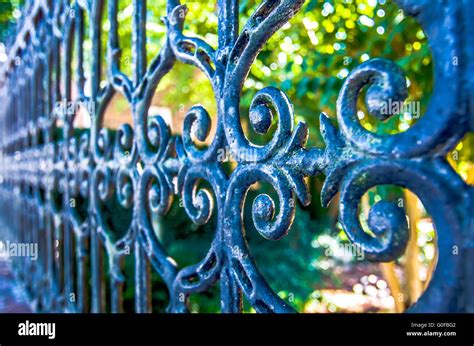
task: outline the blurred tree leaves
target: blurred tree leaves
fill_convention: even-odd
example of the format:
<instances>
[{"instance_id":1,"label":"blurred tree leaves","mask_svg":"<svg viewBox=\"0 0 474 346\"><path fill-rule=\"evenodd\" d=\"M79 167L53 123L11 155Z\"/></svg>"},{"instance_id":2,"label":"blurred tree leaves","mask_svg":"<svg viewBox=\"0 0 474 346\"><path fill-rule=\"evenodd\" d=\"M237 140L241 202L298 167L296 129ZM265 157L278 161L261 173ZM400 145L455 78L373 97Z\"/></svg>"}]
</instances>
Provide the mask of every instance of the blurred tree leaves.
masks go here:
<instances>
[{"instance_id":1,"label":"blurred tree leaves","mask_svg":"<svg viewBox=\"0 0 474 346\"><path fill-rule=\"evenodd\" d=\"M406 72L409 89L409 101L420 102L422 115L428 104L433 86L432 60L426 38L418 23L403 13L393 1L381 0L309 0L295 17L272 37L257 58L245 83L240 105L244 130L246 125L249 106L256 91L267 86L274 86L284 91L293 103L296 121L306 121L310 129L309 146L323 146L319 131L319 114L323 111L334 117L336 113L336 101L343 82L351 70L370 58L381 57L393 60ZM311 267L310 263L324 256L322 251L311 246L312 240L324 231L335 236L341 231L335 228L335 214L320 207L317 198L322 177L309 179L313 197L313 204L305 209L298 205L295 221L288 236L277 242L265 240L254 230L248 205L245 209L244 218L250 248L261 271L271 285L289 304L300 311L313 290L323 287L323 281L333 274ZM169 214L159 221L160 239L181 267L197 263L205 256L215 232L215 215L209 224L199 228L192 224L176 198ZM173 115L184 112L197 103L203 104L212 117L216 117L215 99L209 81L193 67L178 62L171 72L165 76L157 91L160 106L169 108ZM200 37L213 46L217 47L217 21L215 1L183 1L189 9L184 29L186 35ZM166 30L161 18L166 14L165 0L147 3L147 57L149 62L158 54L166 36ZM132 9L130 0L119 0L119 31L122 50L121 69L131 76ZM389 134L404 131L417 121L416 116L401 114L384 123L372 119L361 102L359 119L366 128L379 133ZM210 292L191 296L191 311L207 312L219 311L219 291L218 287ZM4 42L13 29L13 12L23 0L0 2L0 40ZM168 295L161 279L153 273L153 302L156 310L163 311L168 303ZM239 8L241 29L260 2L255 0L241 0ZM467 171L473 167L464 165L470 153L473 140L469 138L456 149L464 150L454 164ZM247 200L251 202L260 193L273 193L267 185L249 191ZM133 285L128 284L125 290L126 305L133 306ZM267 142L271 135L259 136L249 130L248 137L257 143ZM109 25L106 12L102 22L104 32L102 39L105 48ZM133 263L127 262L127 272L133 272ZM388 196L397 192L387 191Z\"/></svg>"}]
</instances>

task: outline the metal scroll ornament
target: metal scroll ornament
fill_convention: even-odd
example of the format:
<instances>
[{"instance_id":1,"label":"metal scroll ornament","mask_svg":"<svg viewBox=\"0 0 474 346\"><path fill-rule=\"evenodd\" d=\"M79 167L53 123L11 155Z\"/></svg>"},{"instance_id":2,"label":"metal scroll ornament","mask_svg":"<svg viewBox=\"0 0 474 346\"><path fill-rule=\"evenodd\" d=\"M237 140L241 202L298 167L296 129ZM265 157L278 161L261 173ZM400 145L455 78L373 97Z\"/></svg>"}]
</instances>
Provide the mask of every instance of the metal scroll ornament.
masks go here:
<instances>
[{"instance_id":1,"label":"metal scroll ornament","mask_svg":"<svg viewBox=\"0 0 474 346\"><path fill-rule=\"evenodd\" d=\"M146 0L133 0L132 77L120 71L120 48L118 36L117 0L109 0L107 7L99 0L49 2L40 0L32 1L1 78L3 112L1 116L1 202L4 223L19 240L40 243L41 261L16 263L19 275L26 283L38 310L88 312L123 311L124 256L135 255L135 311L151 312L150 269L159 273L170 293L169 312L187 312L189 295L220 285L222 312L241 312L244 297L257 312L293 312L292 308L270 287L254 261L246 240L243 210L249 188L258 181L272 185L277 201L262 193L252 201L253 224L262 237L276 242L288 233L295 217L295 200L306 206L312 201L305 178L322 174L326 178L320 197L326 207L339 191L339 219L349 239L372 261L393 261L404 254L409 237L406 213L392 202L380 201L371 207L368 222L371 234L363 230L358 214L361 197L372 187L385 184L397 185L415 192L435 221L440 256L430 285L410 311L473 311L474 264L473 191L451 168L445 158L466 133L473 130L472 107L473 47L469 22L474 12L472 1L397 1L406 13L418 19L428 37L435 66L435 86L431 103L422 118L406 132L384 137L363 129L357 117L357 101L365 89L365 103L371 115L383 121L392 115L381 111L387 101L402 101L407 97L406 78L394 62L376 58L360 65L346 78L337 102L337 128L324 113L320 117L320 129L326 148L307 148L308 125L295 122L291 101L279 88L266 87L256 92L249 110L250 125L257 134L267 134L275 118L276 128L266 145L256 145L247 138L242 128L239 106L243 86L255 57L270 38L302 8L304 0L263 0L240 30L237 0L217 0L218 24L218 47L212 47L200 38L185 36L183 27L188 9L177 0L167 0L164 20L168 34L159 54L147 64L145 46ZM211 116L201 104L190 108L182 124L182 135L174 137L162 117L149 115L150 102L161 79L173 68L176 60L199 68L211 82L217 106L215 134L210 138ZM217 219L214 238L205 257L197 264L180 269L157 238L153 219L167 214L173 198L181 199L188 216L196 225L205 225L213 215ZM133 123L112 131L103 126L105 111L115 93L123 95L132 110ZM78 112L54 107L60 101L76 106L86 104L91 121L91 130L77 130L73 124ZM229 149L237 162L231 173L226 173L218 156ZM84 70L85 53L81 44L87 35L92 43L90 70ZM108 16L110 27L105 48L101 41L101 16ZM106 303L104 269L109 273L110 300ZM211 143L201 150L195 140ZM62 253L57 256L57 245L62 243ZM21 55L21 65L11 63ZM72 99L73 82L78 96ZM73 49L77 57L73 67Z\"/></svg>"}]
</instances>

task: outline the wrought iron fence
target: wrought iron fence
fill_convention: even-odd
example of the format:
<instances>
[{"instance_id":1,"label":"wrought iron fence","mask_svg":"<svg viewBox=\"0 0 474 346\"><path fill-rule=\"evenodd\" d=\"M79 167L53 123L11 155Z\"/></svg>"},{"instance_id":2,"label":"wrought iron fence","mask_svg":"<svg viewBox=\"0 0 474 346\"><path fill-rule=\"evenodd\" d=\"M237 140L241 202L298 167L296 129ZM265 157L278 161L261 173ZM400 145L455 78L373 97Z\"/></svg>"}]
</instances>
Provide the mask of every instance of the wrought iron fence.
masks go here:
<instances>
[{"instance_id":1,"label":"wrought iron fence","mask_svg":"<svg viewBox=\"0 0 474 346\"><path fill-rule=\"evenodd\" d=\"M239 111L241 90L254 59L270 37L299 11L305 0L263 0L240 31L238 23L238 0L218 0L218 48L212 47L201 39L182 34L187 9L177 0L167 0L166 40L159 54L147 65L145 47L146 0L133 0L133 79L120 72L117 9L117 0L109 0L107 9L100 0L64 1L37 0L31 3L1 74L1 182L0 197L2 220L18 241L40 244L38 261L23 260L14 264L38 311L102 312L109 303L111 312L123 311L123 260L130 252L135 258L134 288L136 312L151 311L150 270L156 271L169 288L169 312L186 312L189 295L220 284L222 312L241 312L243 296L257 312L289 312L294 311L270 288L253 259L246 241L242 212L248 188L256 182L267 182L276 190L278 202L263 193L253 201L252 216L256 229L264 237L275 241L285 236L296 216L294 199L307 206L312 200L304 177L324 174L325 180L320 199L325 207L339 191L339 218L349 239L363 250L369 261L392 261L404 253L409 237L405 213L392 202L380 201L371 207L368 222L373 235L364 232L357 213L362 195L373 186L391 184L409 188L418 196L434 219L440 256L430 286L410 311L474 311L474 265L473 190L454 171L444 158L468 132L474 129L473 106L474 28L469 22L474 15L472 0L398 0L403 10L420 21L429 41L435 64L435 86L430 106L418 123L405 132L384 137L363 129L357 117L357 99L366 87L365 102L371 114L382 120L390 116L380 110L388 100L403 101L407 95L404 73L392 62L376 58L360 65L346 78L337 102L337 129L323 113L319 119L326 148L306 148L308 129L304 123L294 124L292 105L285 93L271 86L257 92L250 107L249 121L256 133L267 134L273 116L277 116L277 128L270 141L261 147L249 141L243 132ZM203 140L210 134L210 116L202 106L194 106L184 118L182 136L173 136L163 118L147 116L151 98L162 77L172 69L176 60L198 67L211 82L217 104L217 131L206 149L198 149L194 139ZM165 215L175 197L182 198L188 217L199 226L207 223L215 211L217 222L214 239L201 263L180 269L157 239L153 229L153 215ZM103 113L115 92L124 95L132 110L134 126L124 125L115 133L103 127ZM107 203L116 203L131 216L127 232L117 240L113 235ZM73 127L77 105L86 103L92 123L90 130L79 131ZM85 83L84 54L81 43L86 33L92 40L90 83ZM238 163L228 174L217 157L222 149L230 149ZM106 54L102 57L100 17L106 12L110 22ZM109 271L110 296L105 295L104 269ZM107 84L100 83L105 60ZM71 87L75 82L79 97L72 99ZM76 49L77 65L72 66L72 50ZM201 187L200 181L206 181L211 189Z\"/></svg>"}]
</instances>

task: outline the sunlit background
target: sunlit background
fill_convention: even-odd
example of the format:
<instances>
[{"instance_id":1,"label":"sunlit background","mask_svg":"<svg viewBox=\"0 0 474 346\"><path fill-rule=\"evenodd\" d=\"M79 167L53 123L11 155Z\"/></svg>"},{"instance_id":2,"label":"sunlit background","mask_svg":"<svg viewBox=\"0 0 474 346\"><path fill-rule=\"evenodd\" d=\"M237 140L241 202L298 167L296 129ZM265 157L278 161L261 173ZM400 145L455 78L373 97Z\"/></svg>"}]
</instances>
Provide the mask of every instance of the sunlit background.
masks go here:
<instances>
[{"instance_id":1,"label":"sunlit background","mask_svg":"<svg viewBox=\"0 0 474 346\"><path fill-rule=\"evenodd\" d=\"M305 121L311 130L308 146L324 146L319 131L319 114L325 112L335 121L336 100L343 82L353 68L374 57L392 58L405 72L409 89L408 102L420 105L420 114L404 111L385 122L380 122L369 115L361 101L358 114L360 121L367 130L382 134L392 134L408 130L423 114L428 105L433 87L433 63L425 34L417 22L404 14L394 2L383 0L335 0L331 1L309 0L294 18L273 36L257 58L246 81L241 102L241 114L247 114L253 96L258 90L271 85L283 90L293 103L297 121ZM298 206L295 222L287 237L277 242L265 241L253 228L249 205L245 209L245 221L249 243L259 268L270 284L287 302L301 312L401 312L415 302L428 284L437 260L436 237L434 227L421 202L411 192L392 186L383 186L372 189L364 196L360 213L364 224L371 205L382 199L394 201L406 210L412 236L405 255L395 262L382 264L370 263L349 252L349 242L337 219L338 211L336 200L328 209L321 208L318 198L324 177L309 178L314 203L305 208ZM195 104L202 103L216 122L216 107L211 86L205 76L194 67L177 63L156 90L149 114L163 116L175 134L180 134L184 115ZM216 220L203 227L197 227L190 222L179 202L175 201L168 216L156 220L156 233L180 266L195 264L205 255L212 239ZM189 7L184 34L200 36L213 46L217 46L217 19L214 1L181 1ZM0 64L6 61L8 48L22 18L21 1L0 1ZM147 53L149 61L159 52L165 37L165 27L160 18L165 14L165 1L147 1ZM131 76L131 36L132 6L130 0L120 0L119 31L122 50L121 69ZM474 182L473 137L468 135L449 156L449 162L469 185ZM105 126L116 129L123 123L132 123L130 108L125 98L116 95L105 114ZM190 297L192 312L219 312L219 290L217 286L214 290ZM168 302L165 284L153 273L153 310L163 312ZM129 260L125 293L125 310L133 311L133 261ZM243 26L260 1L240 0L240 21ZM247 136L256 143L265 143L270 137L255 134L248 125L248 116L242 119ZM274 194L270 186L259 184L254 186L247 199L251 202L258 193ZM74 126L87 129L91 123L86 113L80 110ZM104 44L110 26L105 13L102 23ZM85 52L91 52L92 42L87 36L83 44ZM86 54L85 71L89 79L90 61Z\"/></svg>"}]
</instances>

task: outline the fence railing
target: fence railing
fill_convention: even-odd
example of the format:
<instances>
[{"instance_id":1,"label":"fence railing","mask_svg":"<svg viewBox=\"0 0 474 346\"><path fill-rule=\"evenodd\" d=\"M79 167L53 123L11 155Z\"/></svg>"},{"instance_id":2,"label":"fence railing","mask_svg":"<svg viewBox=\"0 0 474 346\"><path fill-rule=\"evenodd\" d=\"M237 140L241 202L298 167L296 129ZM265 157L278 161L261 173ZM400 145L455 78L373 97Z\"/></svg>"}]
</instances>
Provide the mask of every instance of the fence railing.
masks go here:
<instances>
[{"instance_id":1,"label":"fence railing","mask_svg":"<svg viewBox=\"0 0 474 346\"><path fill-rule=\"evenodd\" d=\"M218 47L212 47L202 40L182 34L187 9L177 0L167 0L166 40L159 54L147 65L145 46L146 0L133 0L132 79L119 70L117 0L109 0L107 9L100 0L66 1L37 0L31 3L0 76L2 113L0 206L3 222L18 242L39 244L38 260L15 261L16 269L38 311L117 312L123 311L123 257L135 256L134 288L136 312L151 311L150 271L157 271L169 290L169 312L187 312L188 296L220 284L222 312L241 312L244 297L257 312L289 312L293 310L270 288L254 261L246 241L242 213L248 189L256 182L270 183L278 195L278 202L263 193L253 201L252 216L256 229L264 237L275 241L286 235L296 216L294 199L307 206L312 200L304 177L322 175L326 176L320 199L326 207L339 191L339 219L349 239L372 261L393 261L404 253L409 237L405 213L392 202L380 201L371 207L368 223L373 235L365 232L360 224L358 209L362 195L373 186L391 184L408 188L419 197L435 222L440 256L429 287L410 311L474 311L474 191L454 171L444 158L468 132L473 130L474 50L472 45L474 6L471 0L398 0L404 12L417 18L426 32L434 60L435 86L428 110L409 131L384 137L363 129L357 117L357 99L366 87L366 103L371 115L384 120L381 108L388 100L403 101L407 95L405 76L395 63L380 59L368 60L353 71L344 82L337 102L337 129L324 114L320 116L321 132L327 146L323 149L305 147L308 130L304 123L294 124L292 103L282 91L269 86L257 92L250 108L250 124L257 133L267 134L273 116L277 116L277 128L269 142L261 147L249 141L243 132L239 111L241 90L254 59L270 37L300 10L305 0L263 0L241 30L238 24L238 0L218 0ZM217 129L208 147L200 150L194 141L208 137L211 121L203 106L194 106L184 118L182 136L173 136L163 118L147 116L152 97L161 79L172 69L176 60L195 66L203 72L212 84L217 106ZM217 219L214 239L201 263L180 269L162 246L153 229L153 217L165 215L173 198L182 199L188 217L199 226L207 223L214 212ZM125 125L115 132L103 127L104 110L115 93L123 94L132 109L133 127ZM116 203L132 217L126 233L117 240L114 236L106 203ZM74 129L75 106L87 104L91 122L90 131ZM92 42L90 80L85 84L84 53L81 44L86 33ZM227 174L216 155L229 148L238 164ZM110 21L105 57L102 54L100 17L105 13ZM106 84L101 83L101 71L106 60ZM73 66L72 50L76 48L77 64ZM78 97L71 98L74 82ZM58 103L73 107L57 107Z\"/></svg>"}]
</instances>

